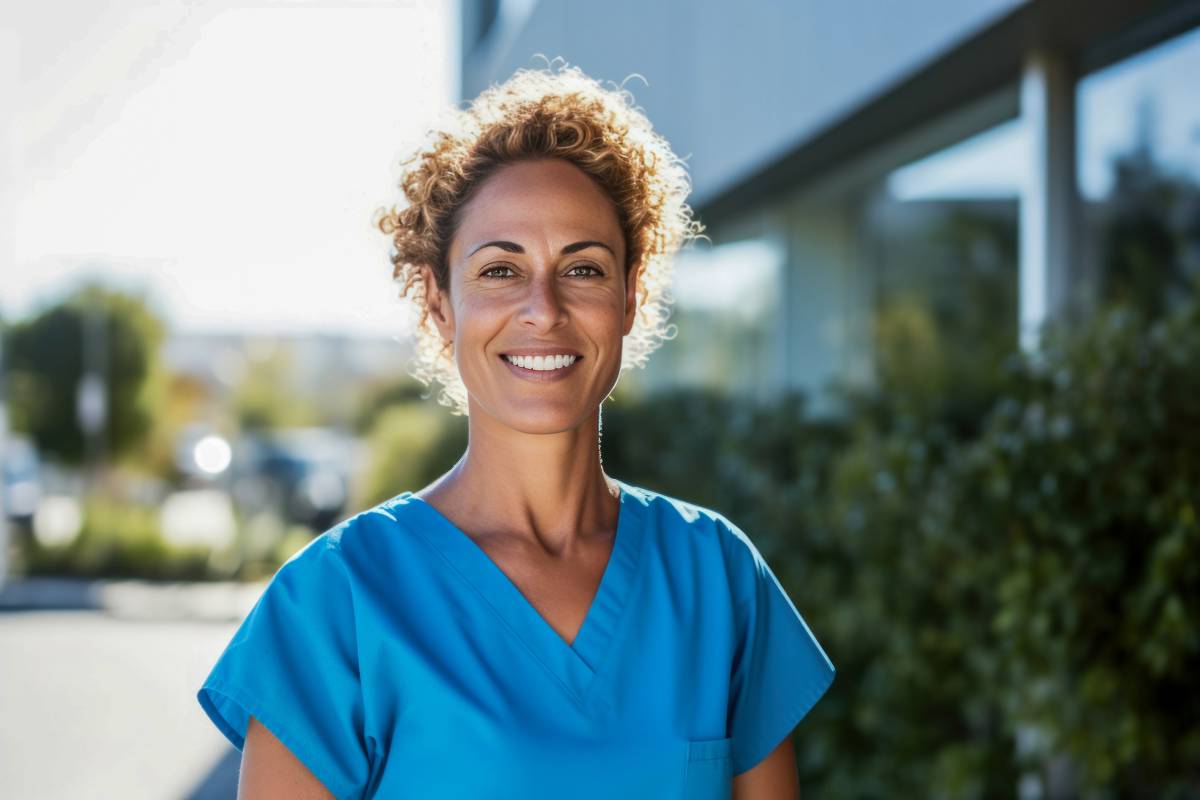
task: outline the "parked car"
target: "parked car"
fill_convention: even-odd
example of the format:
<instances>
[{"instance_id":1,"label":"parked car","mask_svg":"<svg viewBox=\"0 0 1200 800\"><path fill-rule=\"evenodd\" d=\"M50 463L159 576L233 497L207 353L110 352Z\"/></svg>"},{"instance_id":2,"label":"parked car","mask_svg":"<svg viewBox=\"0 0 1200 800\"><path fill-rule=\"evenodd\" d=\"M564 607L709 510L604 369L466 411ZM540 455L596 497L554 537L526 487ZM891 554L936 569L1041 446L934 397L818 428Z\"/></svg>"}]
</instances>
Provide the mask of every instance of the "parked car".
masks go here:
<instances>
[{"instance_id":1,"label":"parked car","mask_svg":"<svg viewBox=\"0 0 1200 800\"><path fill-rule=\"evenodd\" d=\"M337 522L345 510L349 493L349 455L352 445L348 438L334 431L316 428L272 432L246 437L238 442L233 465L234 494L241 502L274 506L281 517L290 523L304 524L318 531L326 529Z\"/></svg>"}]
</instances>

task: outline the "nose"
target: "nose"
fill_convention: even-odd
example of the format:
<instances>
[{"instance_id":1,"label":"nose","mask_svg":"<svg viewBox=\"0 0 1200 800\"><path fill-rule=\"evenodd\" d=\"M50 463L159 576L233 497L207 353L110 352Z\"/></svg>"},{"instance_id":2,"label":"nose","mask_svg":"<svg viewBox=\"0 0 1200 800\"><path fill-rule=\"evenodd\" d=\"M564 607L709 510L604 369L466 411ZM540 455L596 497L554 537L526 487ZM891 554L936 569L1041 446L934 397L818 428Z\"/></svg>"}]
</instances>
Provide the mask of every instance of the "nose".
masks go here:
<instances>
[{"instance_id":1,"label":"nose","mask_svg":"<svg viewBox=\"0 0 1200 800\"><path fill-rule=\"evenodd\" d=\"M542 330L549 330L562 323L566 317L565 310L554 281L553 270L536 278L529 283L529 291L520 315L519 321Z\"/></svg>"}]
</instances>

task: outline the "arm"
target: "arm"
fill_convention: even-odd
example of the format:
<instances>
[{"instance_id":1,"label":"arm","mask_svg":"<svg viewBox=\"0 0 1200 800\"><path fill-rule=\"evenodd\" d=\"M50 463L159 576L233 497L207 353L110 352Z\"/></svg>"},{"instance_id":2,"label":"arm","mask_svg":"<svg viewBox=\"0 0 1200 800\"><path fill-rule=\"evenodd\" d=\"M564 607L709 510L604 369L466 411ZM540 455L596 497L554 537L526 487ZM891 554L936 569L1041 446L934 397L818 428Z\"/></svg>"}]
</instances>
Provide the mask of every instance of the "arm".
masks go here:
<instances>
[{"instance_id":1,"label":"arm","mask_svg":"<svg viewBox=\"0 0 1200 800\"><path fill-rule=\"evenodd\" d=\"M757 765L734 778L733 785L733 800L799 800L799 784L791 732L775 749Z\"/></svg>"},{"instance_id":2,"label":"arm","mask_svg":"<svg viewBox=\"0 0 1200 800\"><path fill-rule=\"evenodd\" d=\"M326 788L290 750L266 727L250 716L242 755L237 800L334 800L333 796Z\"/></svg>"}]
</instances>

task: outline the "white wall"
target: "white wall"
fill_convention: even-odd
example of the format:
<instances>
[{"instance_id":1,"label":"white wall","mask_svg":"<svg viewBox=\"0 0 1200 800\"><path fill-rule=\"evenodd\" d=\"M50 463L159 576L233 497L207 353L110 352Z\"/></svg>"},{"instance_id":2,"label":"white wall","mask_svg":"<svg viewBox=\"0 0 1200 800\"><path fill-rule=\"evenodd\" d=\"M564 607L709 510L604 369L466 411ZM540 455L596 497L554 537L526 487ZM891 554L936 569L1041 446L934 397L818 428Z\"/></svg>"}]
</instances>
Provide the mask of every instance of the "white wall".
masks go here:
<instances>
[{"instance_id":1,"label":"white wall","mask_svg":"<svg viewBox=\"0 0 1200 800\"><path fill-rule=\"evenodd\" d=\"M745 178L746 174L892 86L964 38L1024 4L1026 0L918 0L887 4L866 0L727 3L714 0L666 0L662 2L553 0L537 4L505 53L491 57L485 67L466 61L463 92L468 99L489 83L505 80L516 68L545 66L535 55L560 56L599 80L620 83L634 72L644 76L650 85L635 77L624 84L681 157L689 155L696 205Z\"/></svg>"}]
</instances>

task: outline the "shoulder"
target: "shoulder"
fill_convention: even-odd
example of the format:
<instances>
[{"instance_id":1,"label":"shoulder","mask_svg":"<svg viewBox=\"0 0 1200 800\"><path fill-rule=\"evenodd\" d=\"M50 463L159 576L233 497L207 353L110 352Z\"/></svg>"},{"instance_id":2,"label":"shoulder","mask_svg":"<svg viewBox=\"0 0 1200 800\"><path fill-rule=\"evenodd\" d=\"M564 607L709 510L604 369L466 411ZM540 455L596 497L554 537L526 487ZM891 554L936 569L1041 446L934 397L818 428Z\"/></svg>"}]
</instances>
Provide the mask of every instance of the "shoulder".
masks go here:
<instances>
[{"instance_id":1,"label":"shoulder","mask_svg":"<svg viewBox=\"0 0 1200 800\"><path fill-rule=\"evenodd\" d=\"M352 578L360 574L363 568L384 563L393 555L396 548L402 546L411 527L411 506L401 494L367 508L362 509L322 532L288 559L281 568L298 572L331 570L335 564Z\"/></svg>"},{"instance_id":2,"label":"shoulder","mask_svg":"<svg viewBox=\"0 0 1200 800\"><path fill-rule=\"evenodd\" d=\"M676 543L703 544L715 549L728 562L736 562L751 565L762 557L747 533L721 512L696 502L622 482L624 486L659 529L666 532L668 541Z\"/></svg>"}]
</instances>

